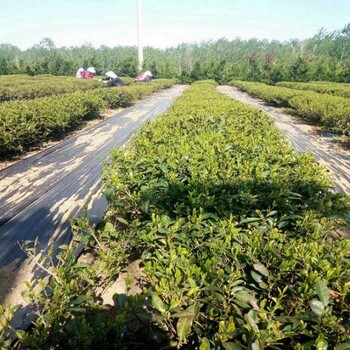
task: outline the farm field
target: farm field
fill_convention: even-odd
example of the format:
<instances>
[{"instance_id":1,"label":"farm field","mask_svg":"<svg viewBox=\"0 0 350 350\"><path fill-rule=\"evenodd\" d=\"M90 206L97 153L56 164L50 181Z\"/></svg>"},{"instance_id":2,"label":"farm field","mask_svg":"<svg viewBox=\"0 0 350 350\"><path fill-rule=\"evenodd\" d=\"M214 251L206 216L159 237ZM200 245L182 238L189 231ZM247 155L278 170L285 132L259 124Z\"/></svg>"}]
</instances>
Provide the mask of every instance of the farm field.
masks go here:
<instances>
[{"instance_id":1,"label":"farm field","mask_svg":"<svg viewBox=\"0 0 350 350\"><path fill-rule=\"evenodd\" d=\"M0 102L10 101L10 100L33 99L35 98L56 95L78 91L85 91L105 87L105 85L96 79L84 80L73 77L63 76L41 75L32 77L27 75L12 75L6 76L0 76Z\"/></svg>"},{"instance_id":2,"label":"farm field","mask_svg":"<svg viewBox=\"0 0 350 350\"><path fill-rule=\"evenodd\" d=\"M107 348L113 344L123 348L139 345L150 348L251 349L303 349L320 348L326 343L333 349L343 349L349 346L350 262L347 256L350 249L350 241L332 237L338 230L349 225L349 197L332 191L330 181L323 170L309 154L297 154L275 127L271 117L217 92L215 82L205 81L194 84L181 95L166 113L142 128L124 150L116 149L111 153L103 171L104 191L110 207L99 227L94 229L82 218L74 223L75 239L70 246L61 246L61 266L50 268L53 275L45 290L49 291L50 299L42 298L30 287L26 295L39 316L31 332L19 334L24 344L78 348L82 346ZM126 279L126 293L114 296L114 307L101 304L101 291L116 279L129 263L136 261L142 268L142 278L138 283L142 293L136 296L130 295L131 278ZM76 262L72 257L75 248L82 245L93 257L93 263ZM42 262L50 263L50 253Z\"/></svg>"},{"instance_id":3,"label":"farm field","mask_svg":"<svg viewBox=\"0 0 350 350\"><path fill-rule=\"evenodd\" d=\"M270 86L262 83L234 81L230 84L242 90L247 92L252 96L260 98L270 104L293 109L300 117L323 126L328 130L343 135L350 137L350 99L345 97L335 96L324 93L294 89L281 86ZM334 84L328 85L326 86L334 86Z\"/></svg>"},{"instance_id":4,"label":"farm field","mask_svg":"<svg viewBox=\"0 0 350 350\"><path fill-rule=\"evenodd\" d=\"M162 1L80 1L2 1L0 31L0 350L350 350L350 0L328 1Z\"/></svg>"},{"instance_id":5,"label":"farm field","mask_svg":"<svg viewBox=\"0 0 350 350\"><path fill-rule=\"evenodd\" d=\"M76 77L64 76L55 76L47 74L48 75L38 75L33 77L26 75L10 75L0 76L0 102L15 100L30 99L67 93L87 91L99 88L105 88L107 85L97 79L77 79ZM134 79L129 77L121 77L127 86L133 83Z\"/></svg>"}]
</instances>

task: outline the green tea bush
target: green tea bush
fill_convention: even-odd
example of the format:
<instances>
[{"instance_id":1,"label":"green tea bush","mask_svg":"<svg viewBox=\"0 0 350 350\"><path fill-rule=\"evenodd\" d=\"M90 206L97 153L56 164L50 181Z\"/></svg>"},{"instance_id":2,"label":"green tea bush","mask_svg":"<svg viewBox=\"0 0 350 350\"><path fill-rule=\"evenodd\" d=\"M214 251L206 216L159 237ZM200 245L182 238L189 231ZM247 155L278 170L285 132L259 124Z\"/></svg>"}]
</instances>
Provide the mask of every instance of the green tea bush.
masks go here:
<instances>
[{"instance_id":1,"label":"green tea bush","mask_svg":"<svg viewBox=\"0 0 350 350\"><path fill-rule=\"evenodd\" d=\"M233 81L231 84L248 93L255 97L263 99L266 103L270 103L279 106L292 108L304 119L309 120L326 127L331 131L350 136L350 99L348 98L309 91L298 90L280 86L269 86L262 83L257 83L237 81ZM328 84L323 84L327 86Z\"/></svg>"},{"instance_id":2,"label":"green tea bush","mask_svg":"<svg viewBox=\"0 0 350 350\"><path fill-rule=\"evenodd\" d=\"M276 87L264 84L265 83L252 82L238 81L234 81L229 84L237 87L243 91L247 92L251 95L255 97L260 98L265 102L271 104L283 107L290 107L289 100L293 97L298 94L298 90L291 89L283 87Z\"/></svg>"},{"instance_id":3,"label":"green tea bush","mask_svg":"<svg viewBox=\"0 0 350 350\"><path fill-rule=\"evenodd\" d=\"M174 82L170 80L158 80L148 84L119 87L95 89L87 92L76 92L69 94L65 94L58 96L37 98L32 100L14 101L5 102L0 105L0 158L9 157L13 155L22 153L24 150L31 146L40 144L40 142L64 133L73 128L80 123L87 117L98 116L101 111L106 108L110 108L127 107L137 100L144 98L154 92L171 86Z\"/></svg>"},{"instance_id":4,"label":"green tea bush","mask_svg":"<svg viewBox=\"0 0 350 350\"><path fill-rule=\"evenodd\" d=\"M87 91L99 88L103 88L107 86L96 79L83 80L85 79L77 79L76 77L56 76L45 75L33 77L22 75L15 76L0 76L0 103L3 102L12 100L33 99L40 97L44 97L80 91Z\"/></svg>"},{"instance_id":5,"label":"green tea bush","mask_svg":"<svg viewBox=\"0 0 350 350\"><path fill-rule=\"evenodd\" d=\"M350 99L341 97L323 94L321 97L319 93L308 92L308 95L298 95L293 97L289 102L290 106L297 111L299 115L303 116L307 119L325 126L330 130L340 134L344 134L350 137Z\"/></svg>"},{"instance_id":6,"label":"green tea bush","mask_svg":"<svg viewBox=\"0 0 350 350\"><path fill-rule=\"evenodd\" d=\"M280 82L275 85L279 86L284 87L301 90L305 90L328 94L343 97L350 98L350 85L343 84L339 83L330 82L326 83L311 82L307 83L291 82Z\"/></svg>"}]
</instances>

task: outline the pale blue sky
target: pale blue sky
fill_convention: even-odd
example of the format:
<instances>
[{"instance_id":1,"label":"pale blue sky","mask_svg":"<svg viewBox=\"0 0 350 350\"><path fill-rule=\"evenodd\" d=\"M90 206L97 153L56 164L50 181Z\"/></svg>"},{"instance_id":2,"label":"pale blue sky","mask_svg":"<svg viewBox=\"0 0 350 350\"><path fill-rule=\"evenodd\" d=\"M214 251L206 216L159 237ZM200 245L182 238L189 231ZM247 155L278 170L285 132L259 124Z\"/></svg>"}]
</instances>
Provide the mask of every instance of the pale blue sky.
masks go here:
<instances>
[{"instance_id":1,"label":"pale blue sky","mask_svg":"<svg viewBox=\"0 0 350 350\"><path fill-rule=\"evenodd\" d=\"M328 31L340 29L350 22L350 0L205 0L142 0L143 24L143 44L160 48L175 46L182 42L199 42L207 40L213 40L224 37L231 40L237 37L244 39L254 38L263 39L276 39L282 41L296 38L303 39L313 36L322 26ZM47 37L52 39L57 47L66 46L79 46L84 43L90 43L95 47L106 45L111 47L119 45L137 46L137 0L0 0L0 43L11 43L23 50L39 43L42 38Z\"/></svg>"}]
</instances>

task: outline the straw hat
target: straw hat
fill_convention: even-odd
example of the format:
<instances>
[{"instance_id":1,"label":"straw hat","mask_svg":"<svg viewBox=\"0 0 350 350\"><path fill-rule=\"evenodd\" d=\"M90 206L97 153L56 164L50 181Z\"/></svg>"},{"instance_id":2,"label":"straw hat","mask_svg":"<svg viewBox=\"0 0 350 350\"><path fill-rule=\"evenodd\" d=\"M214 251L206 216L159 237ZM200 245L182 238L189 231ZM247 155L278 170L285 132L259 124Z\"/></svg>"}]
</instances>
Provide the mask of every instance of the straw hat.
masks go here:
<instances>
[{"instance_id":1,"label":"straw hat","mask_svg":"<svg viewBox=\"0 0 350 350\"><path fill-rule=\"evenodd\" d=\"M118 77L113 71L109 71L105 73L106 76L110 78L118 78Z\"/></svg>"},{"instance_id":2,"label":"straw hat","mask_svg":"<svg viewBox=\"0 0 350 350\"><path fill-rule=\"evenodd\" d=\"M97 73L96 72L95 68L94 67L91 67L87 68L87 71L93 74Z\"/></svg>"}]
</instances>

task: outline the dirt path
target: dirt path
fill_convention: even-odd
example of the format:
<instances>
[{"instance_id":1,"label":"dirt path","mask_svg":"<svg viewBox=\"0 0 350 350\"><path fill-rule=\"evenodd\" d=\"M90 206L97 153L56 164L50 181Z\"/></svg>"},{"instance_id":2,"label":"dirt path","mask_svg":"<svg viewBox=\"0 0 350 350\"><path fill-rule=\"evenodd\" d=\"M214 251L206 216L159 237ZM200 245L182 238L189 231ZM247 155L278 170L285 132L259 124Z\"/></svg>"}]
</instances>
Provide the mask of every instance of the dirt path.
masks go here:
<instances>
[{"instance_id":1,"label":"dirt path","mask_svg":"<svg viewBox=\"0 0 350 350\"><path fill-rule=\"evenodd\" d=\"M54 240L56 246L69 242L71 235L69 219L81 215L83 206L87 206L90 219L92 223L97 222L102 216L107 207L107 203L101 192L102 188L101 177L101 160L106 158L108 154L113 148L122 146L141 125L145 121L165 112L171 104L184 90L186 86L177 86L156 94L146 100L139 103L64 141L0 171L0 304L10 301L14 303L22 302L20 294L25 279L36 279L38 271L30 263L18 244L26 240L34 240L38 235L40 242L40 248L44 252L50 240Z\"/></svg>"},{"instance_id":2,"label":"dirt path","mask_svg":"<svg viewBox=\"0 0 350 350\"><path fill-rule=\"evenodd\" d=\"M317 161L325 166L329 169L331 178L333 180L335 191L344 192L350 195L350 151L341 147L332 135L326 136L315 133L315 128L296 118L282 112L281 109L265 105L263 101L252 98L247 93L239 91L237 88L229 86L218 86L219 91L253 107L261 110L274 118L276 126L280 129L291 143L293 147L300 151L308 151L314 154Z\"/></svg>"}]
</instances>

